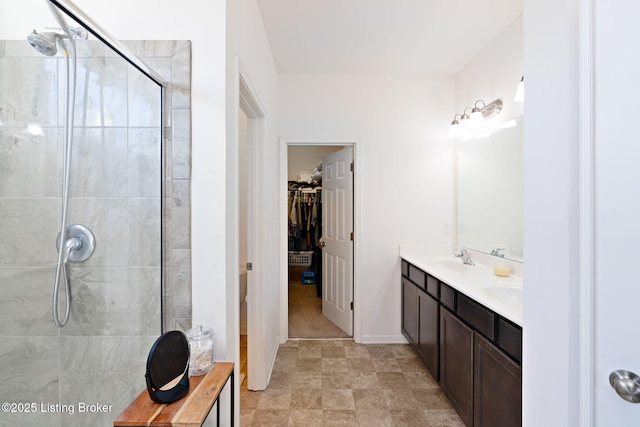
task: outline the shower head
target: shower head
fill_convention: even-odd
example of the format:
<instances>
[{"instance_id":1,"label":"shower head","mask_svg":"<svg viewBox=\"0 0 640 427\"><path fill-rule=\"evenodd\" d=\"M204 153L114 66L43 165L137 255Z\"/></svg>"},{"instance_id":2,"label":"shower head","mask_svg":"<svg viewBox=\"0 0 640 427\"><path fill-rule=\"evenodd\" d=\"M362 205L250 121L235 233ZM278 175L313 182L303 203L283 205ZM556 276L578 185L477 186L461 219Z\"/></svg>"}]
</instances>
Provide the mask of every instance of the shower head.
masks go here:
<instances>
[{"instance_id":1,"label":"shower head","mask_svg":"<svg viewBox=\"0 0 640 427\"><path fill-rule=\"evenodd\" d=\"M57 52L57 43L63 39L69 39L66 34L55 32L47 32L37 33L35 28L32 33L27 36L27 40L32 47L42 54L49 56L54 56ZM68 27L72 39L88 39L88 34L87 30L81 27Z\"/></svg>"},{"instance_id":2,"label":"shower head","mask_svg":"<svg viewBox=\"0 0 640 427\"><path fill-rule=\"evenodd\" d=\"M32 47L42 54L49 56L54 56L57 52L57 41L63 36L57 33L49 32L37 33L35 28L32 33L27 36L27 40Z\"/></svg>"}]
</instances>

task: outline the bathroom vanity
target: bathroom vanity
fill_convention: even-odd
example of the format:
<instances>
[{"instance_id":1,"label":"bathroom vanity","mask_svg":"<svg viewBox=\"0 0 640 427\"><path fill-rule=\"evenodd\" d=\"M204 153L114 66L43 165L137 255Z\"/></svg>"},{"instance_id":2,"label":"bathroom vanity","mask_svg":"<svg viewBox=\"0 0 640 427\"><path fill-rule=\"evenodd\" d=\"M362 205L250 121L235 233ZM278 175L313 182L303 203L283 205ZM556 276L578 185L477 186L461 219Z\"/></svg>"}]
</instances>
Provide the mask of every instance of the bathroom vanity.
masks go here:
<instances>
[{"instance_id":1,"label":"bathroom vanity","mask_svg":"<svg viewBox=\"0 0 640 427\"><path fill-rule=\"evenodd\" d=\"M402 304L402 333L414 347L426 366L450 400L465 424L470 427L505 426L520 426L522 422L522 378L521 371L522 349L522 279L516 276L504 277L495 276L492 268L479 264L470 267L452 256L434 256L414 247L403 247L400 251L402 270L401 280Z\"/></svg>"}]
</instances>

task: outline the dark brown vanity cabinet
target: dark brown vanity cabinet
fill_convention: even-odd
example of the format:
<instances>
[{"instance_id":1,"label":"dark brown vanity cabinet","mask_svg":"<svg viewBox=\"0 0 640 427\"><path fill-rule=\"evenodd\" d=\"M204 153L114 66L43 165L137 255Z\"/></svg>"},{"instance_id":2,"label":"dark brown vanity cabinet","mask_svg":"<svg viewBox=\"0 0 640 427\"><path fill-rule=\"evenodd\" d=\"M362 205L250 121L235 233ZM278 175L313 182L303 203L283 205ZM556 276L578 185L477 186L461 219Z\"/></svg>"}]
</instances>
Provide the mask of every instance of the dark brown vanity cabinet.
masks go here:
<instances>
[{"instance_id":1,"label":"dark brown vanity cabinet","mask_svg":"<svg viewBox=\"0 0 640 427\"><path fill-rule=\"evenodd\" d=\"M402 333L414 347L457 411L467 427L518 427L522 425L521 417L522 409L521 388L522 328L516 325L474 300L407 262L402 259Z\"/></svg>"}]
</instances>

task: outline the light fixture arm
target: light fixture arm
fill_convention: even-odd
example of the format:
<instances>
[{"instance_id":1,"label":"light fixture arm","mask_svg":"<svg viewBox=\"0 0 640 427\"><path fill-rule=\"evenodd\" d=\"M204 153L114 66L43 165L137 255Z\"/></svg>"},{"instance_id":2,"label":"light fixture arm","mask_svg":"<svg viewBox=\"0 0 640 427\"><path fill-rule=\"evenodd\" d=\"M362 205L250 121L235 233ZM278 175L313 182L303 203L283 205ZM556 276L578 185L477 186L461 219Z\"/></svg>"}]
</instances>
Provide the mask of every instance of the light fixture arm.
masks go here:
<instances>
[{"instance_id":1,"label":"light fixture arm","mask_svg":"<svg viewBox=\"0 0 640 427\"><path fill-rule=\"evenodd\" d=\"M460 121L469 119L469 115L465 113L468 109L472 109L472 107L466 107L461 115L461 117Z\"/></svg>"},{"instance_id":2,"label":"light fixture arm","mask_svg":"<svg viewBox=\"0 0 640 427\"><path fill-rule=\"evenodd\" d=\"M478 103L482 103L482 109L486 108L486 105L484 101L482 100L477 100L474 105L472 112L477 111L481 111L480 107L479 109L478 107Z\"/></svg>"}]
</instances>

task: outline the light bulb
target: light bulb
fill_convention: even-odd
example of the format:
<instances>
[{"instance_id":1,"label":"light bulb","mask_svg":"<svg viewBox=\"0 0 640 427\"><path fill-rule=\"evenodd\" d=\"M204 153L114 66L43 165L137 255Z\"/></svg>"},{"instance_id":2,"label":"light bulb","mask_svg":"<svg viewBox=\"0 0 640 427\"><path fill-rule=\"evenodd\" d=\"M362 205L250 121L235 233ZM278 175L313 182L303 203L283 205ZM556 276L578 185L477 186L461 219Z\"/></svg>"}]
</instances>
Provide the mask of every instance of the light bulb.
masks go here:
<instances>
[{"instance_id":1,"label":"light bulb","mask_svg":"<svg viewBox=\"0 0 640 427\"><path fill-rule=\"evenodd\" d=\"M31 122L27 124L26 131L26 132L32 135L36 136L40 136L44 135L43 129L41 125L39 123Z\"/></svg>"},{"instance_id":2,"label":"light bulb","mask_svg":"<svg viewBox=\"0 0 640 427\"><path fill-rule=\"evenodd\" d=\"M450 126L448 136L450 138L456 138L460 136L461 136L462 132L460 125L457 121L454 121Z\"/></svg>"},{"instance_id":3,"label":"light bulb","mask_svg":"<svg viewBox=\"0 0 640 427\"><path fill-rule=\"evenodd\" d=\"M484 118L482 113L480 109L478 108L474 108L470 116L470 123L472 126L476 126L480 125L484 122Z\"/></svg>"}]
</instances>

